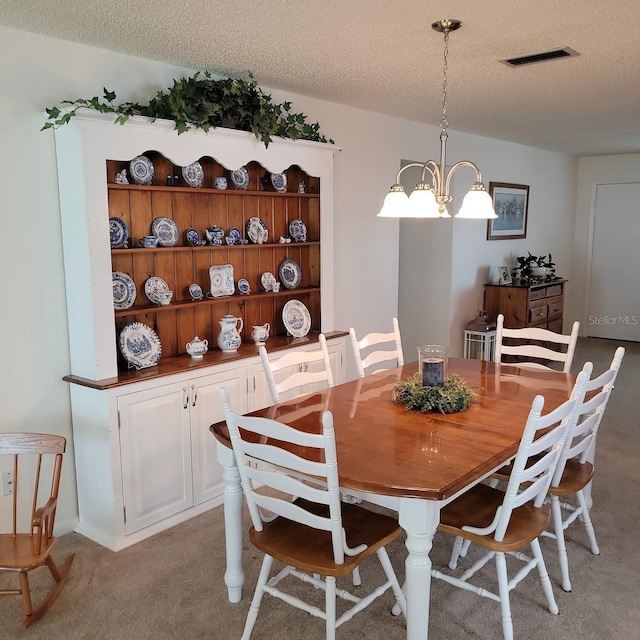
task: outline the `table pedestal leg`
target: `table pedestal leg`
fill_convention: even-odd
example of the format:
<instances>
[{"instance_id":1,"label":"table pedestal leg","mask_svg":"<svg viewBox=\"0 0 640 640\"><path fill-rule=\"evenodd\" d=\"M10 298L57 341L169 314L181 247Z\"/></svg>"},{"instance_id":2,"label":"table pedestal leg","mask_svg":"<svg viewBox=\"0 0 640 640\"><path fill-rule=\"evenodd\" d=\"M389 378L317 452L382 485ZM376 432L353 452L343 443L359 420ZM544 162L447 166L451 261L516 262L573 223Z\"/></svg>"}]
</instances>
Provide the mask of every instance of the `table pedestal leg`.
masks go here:
<instances>
[{"instance_id":1,"label":"table pedestal leg","mask_svg":"<svg viewBox=\"0 0 640 640\"><path fill-rule=\"evenodd\" d=\"M406 572L407 624L407 640L426 640L428 636L431 570L431 562L429 555L439 519L439 503L436 501L402 498L399 504L399 522L407 534L406 543L408 554L405 564Z\"/></svg>"},{"instance_id":2,"label":"table pedestal leg","mask_svg":"<svg viewBox=\"0 0 640 640\"><path fill-rule=\"evenodd\" d=\"M229 602L236 603L242 599L242 590L244 582L244 574L242 566L242 546L243 542L242 523L243 496L238 469L232 450L217 442L217 459L223 467L223 477L225 482L224 501L224 509L226 560L227 566L224 576L224 580L228 590Z\"/></svg>"}]
</instances>

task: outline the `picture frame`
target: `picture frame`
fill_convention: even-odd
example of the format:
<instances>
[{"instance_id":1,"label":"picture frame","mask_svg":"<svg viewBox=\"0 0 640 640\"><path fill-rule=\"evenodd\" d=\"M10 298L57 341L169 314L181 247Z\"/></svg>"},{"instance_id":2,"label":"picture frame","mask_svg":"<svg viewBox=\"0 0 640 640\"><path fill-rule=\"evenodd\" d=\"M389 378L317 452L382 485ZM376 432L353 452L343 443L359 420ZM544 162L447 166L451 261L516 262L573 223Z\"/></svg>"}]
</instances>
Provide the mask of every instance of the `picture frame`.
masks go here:
<instances>
[{"instance_id":1,"label":"picture frame","mask_svg":"<svg viewBox=\"0 0 640 640\"><path fill-rule=\"evenodd\" d=\"M512 285L512 278L509 267L505 265L505 266L498 266L499 276L499 285Z\"/></svg>"},{"instance_id":2,"label":"picture frame","mask_svg":"<svg viewBox=\"0 0 640 640\"><path fill-rule=\"evenodd\" d=\"M489 191L497 218L487 220L487 240L526 239L528 216L529 186L525 185L506 183L490 182Z\"/></svg>"}]
</instances>

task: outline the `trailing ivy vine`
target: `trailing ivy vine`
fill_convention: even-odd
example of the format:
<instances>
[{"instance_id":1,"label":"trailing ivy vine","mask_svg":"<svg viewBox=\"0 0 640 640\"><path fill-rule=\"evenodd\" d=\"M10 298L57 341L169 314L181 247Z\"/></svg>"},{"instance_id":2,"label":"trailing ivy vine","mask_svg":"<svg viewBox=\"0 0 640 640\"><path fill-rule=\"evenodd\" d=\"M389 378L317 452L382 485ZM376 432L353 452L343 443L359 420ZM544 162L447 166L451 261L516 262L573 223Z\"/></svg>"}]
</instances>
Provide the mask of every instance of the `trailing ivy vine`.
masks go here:
<instances>
[{"instance_id":1,"label":"trailing ivy vine","mask_svg":"<svg viewBox=\"0 0 640 640\"><path fill-rule=\"evenodd\" d=\"M291 112L292 102L277 103L259 87L250 73L248 80L230 78L214 80L208 72L196 72L193 76L173 81L173 86L166 90L161 90L146 104L127 102L115 105L116 93L105 88L102 98L66 100L59 105L63 108L53 107L45 109L48 117L42 129L57 128L69 122L75 115L78 108L92 108L100 112L116 114L115 124L124 124L129 117L138 115L153 118L173 120L179 135L193 127L206 131L218 127L250 131L268 147L274 136L333 143L319 132L319 123L308 123L305 114Z\"/></svg>"}]
</instances>

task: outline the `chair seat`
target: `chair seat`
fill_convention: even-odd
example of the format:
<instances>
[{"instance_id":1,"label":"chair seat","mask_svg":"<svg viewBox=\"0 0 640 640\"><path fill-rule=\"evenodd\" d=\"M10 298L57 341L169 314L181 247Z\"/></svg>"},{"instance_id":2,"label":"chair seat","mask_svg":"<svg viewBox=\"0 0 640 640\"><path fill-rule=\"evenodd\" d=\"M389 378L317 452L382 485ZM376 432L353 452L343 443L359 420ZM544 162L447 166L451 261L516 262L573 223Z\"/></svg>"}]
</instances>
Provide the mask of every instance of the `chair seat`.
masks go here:
<instances>
[{"instance_id":1,"label":"chair seat","mask_svg":"<svg viewBox=\"0 0 640 640\"><path fill-rule=\"evenodd\" d=\"M479 535L463 530L464 526L483 528L488 526L493 522L497 508L503 504L505 496L504 492L486 485L480 484L460 496L441 511L441 521L437 529L463 537L490 550L504 552L515 551L534 540L546 530L550 520L550 509L547 505L537 508L530 502L515 509L512 513L504 539L498 542L491 536Z\"/></svg>"},{"instance_id":2,"label":"chair seat","mask_svg":"<svg viewBox=\"0 0 640 640\"><path fill-rule=\"evenodd\" d=\"M288 565L293 565L307 572L336 577L350 574L362 560L399 536L402 530L397 521L388 516L370 511L354 504L342 503L343 526L346 532L346 542L352 548L362 544L369 545L366 550L356 556L346 556L343 564L335 565L330 532L315 529L282 517L264 523L264 529L260 532L251 527L249 534L250 542L260 550ZM328 516L329 508L299 498L295 503L316 514Z\"/></svg>"},{"instance_id":3,"label":"chair seat","mask_svg":"<svg viewBox=\"0 0 640 640\"><path fill-rule=\"evenodd\" d=\"M35 537L25 533L16 535L8 534L0 534L0 557L1 559L0 570L15 571L32 570L42 565L56 543L56 538L52 539L48 545L43 545L42 549L38 550Z\"/></svg>"},{"instance_id":4,"label":"chair seat","mask_svg":"<svg viewBox=\"0 0 640 640\"><path fill-rule=\"evenodd\" d=\"M560 483L557 487L550 487L548 491L549 495L555 495L560 497L572 495L585 487L592 479L594 472L594 468L593 464L589 462L581 463L576 459L571 459L566 462L565 468ZM492 478L505 482L508 481L510 475L513 469L513 464L508 464L492 474ZM533 462L534 458L530 460Z\"/></svg>"}]
</instances>

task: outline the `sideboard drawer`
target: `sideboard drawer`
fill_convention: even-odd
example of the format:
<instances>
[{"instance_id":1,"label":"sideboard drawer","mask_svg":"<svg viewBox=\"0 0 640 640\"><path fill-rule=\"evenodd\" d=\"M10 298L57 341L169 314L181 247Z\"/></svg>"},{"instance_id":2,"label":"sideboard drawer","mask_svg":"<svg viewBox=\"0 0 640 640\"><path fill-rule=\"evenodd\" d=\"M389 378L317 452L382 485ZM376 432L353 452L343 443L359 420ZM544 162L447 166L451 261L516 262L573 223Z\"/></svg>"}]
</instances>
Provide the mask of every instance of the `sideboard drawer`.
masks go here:
<instances>
[{"instance_id":1,"label":"sideboard drawer","mask_svg":"<svg viewBox=\"0 0 640 640\"><path fill-rule=\"evenodd\" d=\"M563 313L563 297L559 297L549 301L548 308L548 317L551 318L557 317L561 317Z\"/></svg>"},{"instance_id":2,"label":"sideboard drawer","mask_svg":"<svg viewBox=\"0 0 640 640\"><path fill-rule=\"evenodd\" d=\"M530 309L529 314L529 322L531 323L542 320L546 319L548 314L548 308L545 304L544 306L536 307Z\"/></svg>"},{"instance_id":3,"label":"sideboard drawer","mask_svg":"<svg viewBox=\"0 0 640 640\"><path fill-rule=\"evenodd\" d=\"M548 298L558 296L562 296L563 292L563 284L559 284L557 285L550 286L546 288L546 297Z\"/></svg>"}]
</instances>

